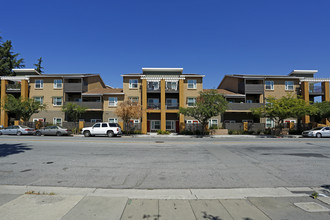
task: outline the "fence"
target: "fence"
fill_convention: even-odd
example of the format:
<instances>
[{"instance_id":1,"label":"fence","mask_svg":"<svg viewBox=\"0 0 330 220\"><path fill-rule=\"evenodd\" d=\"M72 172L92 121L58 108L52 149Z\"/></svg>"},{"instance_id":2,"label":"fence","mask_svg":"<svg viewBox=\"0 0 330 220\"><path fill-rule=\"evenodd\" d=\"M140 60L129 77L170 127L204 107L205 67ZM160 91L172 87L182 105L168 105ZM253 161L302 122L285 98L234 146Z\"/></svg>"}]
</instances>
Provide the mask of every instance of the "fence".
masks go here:
<instances>
[{"instance_id":1,"label":"fence","mask_svg":"<svg viewBox=\"0 0 330 220\"><path fill-rule=\"evenodd\" d=\"M240 131L244 130L244 124L242 123L224 123L224 128L230 130ZM265 124L263 123L248 123L248 131L252 131L254 132L261 131L265 131Z\"/></svg>"}]
</instances>

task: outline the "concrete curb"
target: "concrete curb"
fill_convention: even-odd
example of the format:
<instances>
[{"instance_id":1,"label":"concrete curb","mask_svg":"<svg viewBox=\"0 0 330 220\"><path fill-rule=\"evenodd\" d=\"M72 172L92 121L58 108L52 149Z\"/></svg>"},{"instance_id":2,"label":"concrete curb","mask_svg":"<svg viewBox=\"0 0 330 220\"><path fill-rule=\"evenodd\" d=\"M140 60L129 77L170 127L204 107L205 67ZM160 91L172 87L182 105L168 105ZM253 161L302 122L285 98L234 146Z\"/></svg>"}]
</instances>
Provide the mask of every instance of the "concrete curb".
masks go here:
<instances>
[{"instance_id":1,"label":"concrete curb","mask_svg":"<svg viewBox=\"0 0 330 220\"><path fill-rule=\"evenodd\" d=\"M144 135L140 134L142 135L135 135L125 136L121 136L121 138L187 138L185 139L192 138L236 138L280 138L302 138L301 135L290 135L282 136L262 135L208 135L204 136L194 135L178 135L174 134L166 135ZM85 137L82 135L72 135L75 137Z\"/></svg>"},{"instance_id":2,"label":"concrete curb","mask_svg":"<svg viewBox=\"0 0 330 220\"><path fill-rule=\"evenodd\" d=\"M269 188L244 188L222 189L145 189L112 189L90 188L53 187L35 186L0 185L0 186L0 194L24 194L28 192L44 193L48 194L53 192L57 195L74 195L89 196L112 197L123 197L133 199L243 199L249 197L297 197L308 196L310 191L314 190L306 186L302 192L300 187L293 187L287 188L283 187ZM297 193L292 193L296 191Z\"/></svg>"}]
</instances>

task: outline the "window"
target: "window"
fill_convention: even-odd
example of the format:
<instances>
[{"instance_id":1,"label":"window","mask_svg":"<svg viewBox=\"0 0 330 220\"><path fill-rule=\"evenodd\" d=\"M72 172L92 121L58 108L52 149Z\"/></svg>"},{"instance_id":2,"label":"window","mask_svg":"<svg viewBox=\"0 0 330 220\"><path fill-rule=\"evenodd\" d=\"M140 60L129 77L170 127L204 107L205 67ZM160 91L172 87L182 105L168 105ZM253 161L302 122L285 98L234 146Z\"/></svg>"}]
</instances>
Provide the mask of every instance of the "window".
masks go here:
<instances>
[{"instance_id":1,"label":"window","mask_svg":"<svg viewBox=\"0 0 330 220\"><path fill-rule=\"evenodd\" d=\"M208 123L209 128L213 128L218 127L218 120L216 119L212 119L210 120L209 121L209 125Z\"/></svg>"},{"instance_id":2,"label":"window","mask_svg":"<svg viewBox=\"0 0 330 220\"><path fill-rule=\"evenodd\" d=\"M265 81L265 89L268 90L274 90L274 81Z\"/></svg>"},{"instance_id":3,"label":"window","mask_svg":"<svg viewBox=\"0 0 330 220\"><path fill-rule=\"evenodd\" d=\"M187 119L186 124L193 124L193 120L188 120Z\"/></svg>"},{"instance_id":4,"label":"window","mask_svg":"<svg viewBox=\"0 0 330 220\"><path fill-rule=\"evenodd\" d=\"M177 82L166 82L166 90L177 91Z\"/></svg>"},{"instance_id":5,"label":"window","mask_svg":"<svg viewBox=\"0 0 330 220\"><path fill-rule=\"evenodd\" d=\"M39 104L42 105L43 105L43 97L34 97L34 101L37 102L41 103Z\"/></svg>"},{"instance_id":6,"label":"window","mask_svg":"<svg viewBox=\"0 0 330 220\"><path fill-rule=\"evenodd\" d=\"M188 89L196 89L197 87L197 81L195 80L188 80Z\"/></svg>"},{"instance_id":7,"label":"window","mask_svg":"<svg viewBox=\"0 0 330 220\"><path fill-rule=\"evenodd\" d=\"M246 100L246 103L253 103L253 101L251 100Z\"/></svg>"},{"instance_id":8,"label":"window","mask_svg":"<svg viewBox=\"0 0 330 220\"><path fill-rule=\"evenodd\" d=\"M140 122L140 120L138 119L134 119L131 121L135 124L139 124Z\"/></svg>"},{"instance_id":9,"label":"window","mask_svg":"<svg viewBox=\"0 0 330 220\"><path fill-rule=\"evenodd\" d=\"M148 81L148 90L159 90L159 81Z\"/></svg>"},{"instance_id":10,"label":"window","mask_svg":"<svg viewBox=\"0 0 330 220\"><path fill-rule=\"evenodd\" d=\"M110 123L118 123L118 119L116 118L109 118L108 121Z\"/></svg>"},{"instance_id":11,"label":"window","mask_svg":"<svg viewBox=\"0 0 330 220\"><path fill-rule=\"evenodd\" d=\"M106 123L102 123L102 127L108 127L108 124Z\"/></svg>"},{"instance_id":12,"label":"window","mask_svg":"<svg viewBox=\"0 0 330 220\"><path fill-rule=\"evenodd\" d=\"M96 124L92 127L95 128L100 128L101 126L101 124L97 123L99 124Z\"/></svg>"},{"instance_id":13,"label":"window","mask_svg":"<svg viewBox=\"0 0 330 220\"><path fill-rule=\"evenodd\" d=\"M53 118L53 123L54 125L58 125L62 126L62 118Z\"/></svg>"},{"instance_id":14,"label":"window","mask_svg":"<svg viewBox=\"0 0 330 220\"><path fill-rule=\"evenodd\" d=\"M154 130L159 130L160 128L160 121L158 120L155 120L151 121L151 129Z\"/></svg>"},{"instance_id":15,"label":"window","mask_svg":"<svg viewBox=\"0 0 330 220\"><path fill-rule=\"evenodd\" d=\"M160 108L159 99L155 98L148 98L148 108L153 109L158 109Z\"/></svg>"},{"instance_id":16,"label":"window","mask_svg":"<svg viewBox=\"0 0 330 220\"><path fill-rule=\"evenodd\" d=\"M178 104L177 99L173 98L169 98L167 99L166 100L166 108L169 109L174 109L178 108Z\"/></svg>"},{"instance_id":17,"label":"window","mask_svg":"<svg viewBox=\"0 0 330 220\"><path fill-rule=\"evenodd\" d=\"M129 82L129 88L138 88L138 80L136 79L130 79Z\"/></svg>"},{"instance_id":18,"label":"window","mask_svg":"<svg viewBox=\"0 0 330 220\"><path fill-rule=\"evenodd\" d=\"M293 90L294 88L294 82L292 81L285 81L285 90Z\"/></svg>"},{"instance_id":19,"label":"window","mask_svg":"<svg viewBox=\"0 0 330 220\"><path fill-rule=\"evenodd\" d=\"M166 130L175 130L175 121L171 120L166 120Z\"/></svg>"},{"instance_id":20,"label":"window","mask_svg":"<svg viewBox=\"0 0 330 220\"><path fill-rule=\"evenodd\" d=\"M62 104L62 97L53 97L53 105L56 106L61 106Z\"/></svg>"},{"instance_id":21,"label":"window","mask_svg":"<svg viewBox=\"0 0 330 220\"><path fill-rule=\"evenodd\" d=\"M54 88L62 88L62 80L60 79L56 79L58 80L54 80Z\"/></svg>"},{"instance_id":22,"label":"window","mask_svg":"<svg viewBox=\"0 0 330 220\"><path fill-rule=\"evenodd\" d=\"M195 106L196 100L196 98L187 98L187 106L191 107L194 106Z\"/></svg>"},{"instance_id":23,"label":"window","mask_svg":"<svg viewBox=\"0 0 330 220\"><path fill-rule=\"evenodd\" d=\"M35 88L39 89L43 88L43 80L36 80L35 83Z\"/></svg>"},{"instance_id":24,"label":"window","mask_svg":"<svg viewBox=\"0 0 330 220\"><path fill-rule=\"evenodd\" d=\"M92 119L90 120L92 123L101 122L103 121L100 119Z\"/></svg>"},{"instance_id":25,"label":"window","mask_svg":"<svg viewBox=\"0 0 330 220\"><path fill-rule=\"evenodd\" d=\"M117 97L109 97L109 106L117 106L118 102L118 101Z\"/></svg>"},{"instance_id":26,"label":"window","mask_svg":"<svg viewBox=\"0 0 330 220\"><path fill-rule=\"evenodd\" d=\"M133 103L138 103L139 101L139 97L129 97L129 100Z\"/></svg>"},{"instance_id":27,"label":"window","mask_svg":"<svg viewBox=\"0 0 330 220\"><path fill-rule=\"evenodd\" d=\"M269 118L266 118L266 128L273 128L275 124L274 122L275 121Z\"/></svg>"},{"instance_id":28,"label":"window","mask_svg":"<svg viewBox=\"0 0 330 220\"><path fill-rule=\"evenodd\" d=\"M225 120L224 123L236 123L236 120Z\"/></svg>"}]
</instances>

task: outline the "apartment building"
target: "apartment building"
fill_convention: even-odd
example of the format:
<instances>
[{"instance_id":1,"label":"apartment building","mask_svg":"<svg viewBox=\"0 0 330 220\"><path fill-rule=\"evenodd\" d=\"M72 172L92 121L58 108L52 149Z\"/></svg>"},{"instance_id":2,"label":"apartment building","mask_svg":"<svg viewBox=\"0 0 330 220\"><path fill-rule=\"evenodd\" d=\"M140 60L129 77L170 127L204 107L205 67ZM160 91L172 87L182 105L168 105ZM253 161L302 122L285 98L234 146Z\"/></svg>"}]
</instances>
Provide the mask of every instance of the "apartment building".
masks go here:
<instances>
[{"instance_id":1,"label":"apartment building","mask_svg":"<svg viewBox=\"0 0 330 220\"><path fill-rule=\"evenodd\" d=\"M196 74L183 74L183 68L142 68L142 73L126 74L122 75L123 79L123 91L125 95L124 100L130 100L139 102L142 106L141 129L142 133L152 132L159 130L168 130L174 132L178 132L184 129L185 123L198 123L195 119L178 114L180 107L194 106L197 98L202 90L203 92L203 79L204 75Z\"/></svg>"},{"instance_id":2,"label":"apartment building","mask_svg":"<svg viewBox=\"0 0 330 220\"><path fill-rule=\"evenodd\" d=\"M52 124L62 124L62 122L66 120L65 115L62 111L62 106L69 102L78 104L87 107L87 112L81 117L84 119L90 121L102 121L103 117L103 96L98 94L90 93L88 92L100 89L111 89L106 86L101 78L98 74L40 74L34 69L14 69L15 76L5 76L1 77L1 100L3 103L9 93L15 97L32 98L47 106L47 109L38 113L32 115L30 121L45 121ZM11 118L16 116L8 114L2 107L1 109L1 119L0 124L6 127Z\"/></svg>"},{"instance_id":3,"label":"apartment building","mask_svg":"<svg viewBox=\"0 0 330 220\"><path fill-rule=\"evenodd\" d=\"M274 126L274 122L266 118L258 118L253 116L250 109L262 106L267 102L267 98L271 97L280 98L289 94L302 97L307 103L311 103L319 101L329 101L329 78L315 78L314 75L319 71L315 70L294 70L287 75L249 75L241 74L225 75L218 87L220 89L233 92L233 96L226 98L229 102L228 109L224 115L223 122L256 122L265 123L267 128ZM303 123L310 123L310 116L306 115L303 119ZM296 117L291 119L287 119L286 121L296 122ZM330 122L324 121L325 124Z\"/></svg>"}]
</instances>

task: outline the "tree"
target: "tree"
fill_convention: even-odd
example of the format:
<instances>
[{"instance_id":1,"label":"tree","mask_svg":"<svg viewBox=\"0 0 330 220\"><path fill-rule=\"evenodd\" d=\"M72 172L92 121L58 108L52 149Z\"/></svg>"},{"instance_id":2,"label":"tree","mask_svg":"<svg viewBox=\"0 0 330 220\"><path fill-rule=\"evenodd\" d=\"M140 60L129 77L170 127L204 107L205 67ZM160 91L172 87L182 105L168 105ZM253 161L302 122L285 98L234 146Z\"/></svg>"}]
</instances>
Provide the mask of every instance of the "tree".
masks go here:
<instances>
[{"instance_id":1,"label":"tree","mask_svg":"<svg viewBox=\"0 0 330 220\"><path fill-rule=\"evenodd\" d=\"M118 117L122 118L123 121L125 125L125 130L126 134L128 134L130 129L129 128L129 124L131 119L136 119L141 117L141 113L142 113L140 104L130 101L127 101L120 103L118 108L117 108L115 112Z\"/></svg>"},{"instance_id":2,"label":"tree","mask_svg":"<svg viewBox=\"0 0 330 220\"><path fill-rule=\"evenodd\" d=\"M316 114L317 110L316 105L311 105L307 103L302 99L298 97L294 97L293 95L282 96L279 100L273 97L267 98L267 102L264 106L257 108L251 109L252 113L260 117L265 117L269 118L274 121L281 131L282 129L280 125L283 123L284 119L291 118L297 118L299 119L305 115L311 115Z\"/></svg>"},{"instance_id":3,"label":"tree","mask_svg":"<svg viewBox=\"0 0 330 220\"><path fill-rule=\"evenodd\" d=\"M4 105L3 103L3 108L7 111L16 115L17 118L21 119L25 122L29 121L29 120L33 114L37 113L41 110L47 109L45 104L42 104L41 106L40 102L33 100L35 99L24 98L22 99L21 97L17 99L13 95L9 94L6 99Z\"/></svg>"},{"instance_id":4,"label":"tree","mask_svg":"<svg viewBox=\"0 0 330 220\"><path fill-rule=\"evenodd\" d=\"M196 119L201 123L202 127L202 132L203 136L205 133L205 129L208 124L209 119L215 116L222 114L226 111L228 103L225 99L223 95L219 94L216 90L212 90L205 92L201 92L199 97L198 98L194 107L181 108L179 109L179 113L181 113L186 116L190 116Z\"/></svg>"},{"instance_id":5,"label":"tree","mask_svg":"<svg viewBox=\"0 0 330 220\"><path fill-rule=\"evenodd\" d=\"M42 57L41 56L38 60L37 59L38 63L33 65L36 67L36 72L37 70L40 74L45 71L41 70L45 68L41 66L42 61Z\"/></svg>"},{"instance_id":6,"label":"tree","mask_svg":"<svg viewBox=\"0 0 330 220\"><path fill-rule=\"evenodd\" d=\"M24 60L21 58L22 59L18 59L19 54L12 51L13 47L12 46L12 42L9 40L8 40L1 44L0 45L0 75L3 76L8 76L13 75L12 69L16 68L20 68L25 67L23 64ZM1 38L0 41L1 43Z\"/></svg>"},{"instance_id":7,"label":"tree","mask_svg":"<svg viewBox=\"0 0 330 220\"><path fill-rule=\"evenodd\" d=\"M77 124L76 124L83 113L85 113L87 108L73 103L68 102L70 103L66 103L63 107L62 105L62 112L64 112L66 114L68 122L69 121L73 121L75 125L76 131L77 129Z\"/></svg>"},{"instance_id":8,"label":"tree","mask_svg":"<svg viewBox=\"0 0 330 220\"><path fill-rule=\"evenodd\" d=\"M326 119L330 121L330 101L323 101L325 102L315 103L315 104L318 110L317 113L321 118L328 118Z\"/></svg>"}]
</instances>

